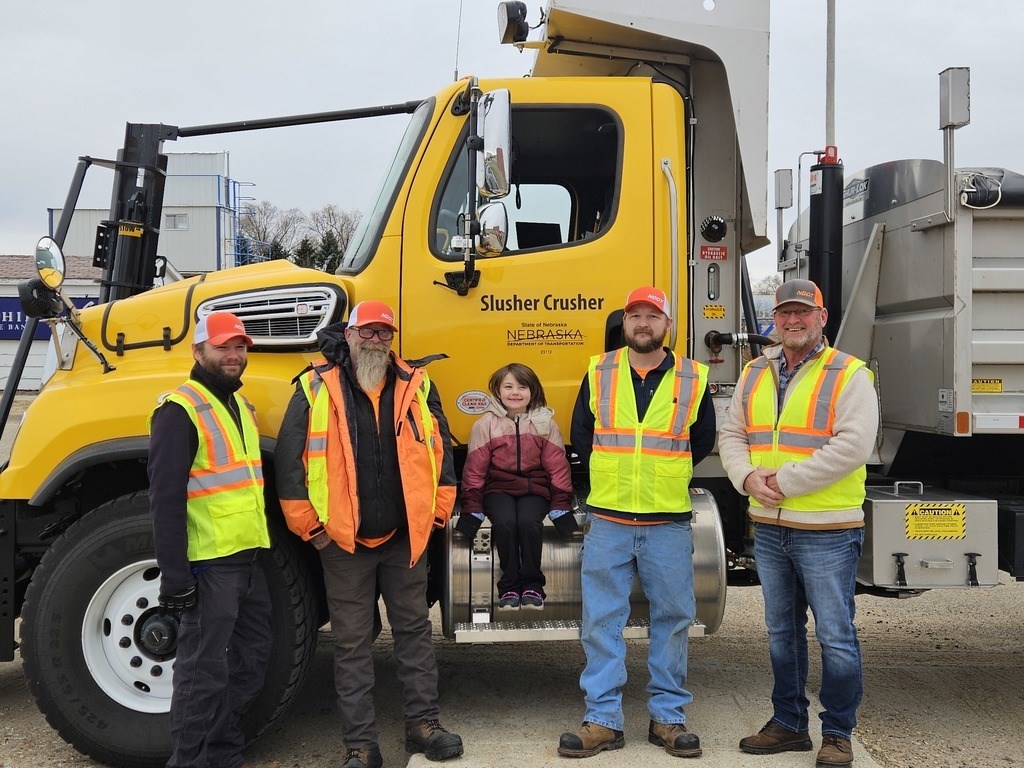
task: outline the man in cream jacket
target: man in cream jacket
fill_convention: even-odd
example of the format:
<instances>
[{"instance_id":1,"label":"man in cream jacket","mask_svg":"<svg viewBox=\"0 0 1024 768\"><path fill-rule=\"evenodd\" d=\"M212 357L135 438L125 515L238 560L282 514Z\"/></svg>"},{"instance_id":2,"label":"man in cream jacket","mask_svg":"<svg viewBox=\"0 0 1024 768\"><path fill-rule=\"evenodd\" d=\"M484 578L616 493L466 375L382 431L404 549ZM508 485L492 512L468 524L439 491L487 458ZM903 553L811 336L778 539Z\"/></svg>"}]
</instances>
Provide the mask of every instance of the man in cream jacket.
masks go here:
<instances>
[{"instance_id":1,"label":"man in cream jacket","mask_svg":"<svg viewBox=\"0 0 1024 768\"><path fill-rule=\"evenodd\" d=\"M765 600L765 613L774 678L772 717L760 732L740 740L740 750L757 755L812 750L805 690L808 668L806 627L808 606L814 614L816 634L822 649L822 745L817 755L818 768L830 768L852 764L851 734L862 695L862 664L854 617L855 573L862 546L865 464L871 454L878 428L878 405L871 372L862 361L830 347L822 332L828 317L819 288L809 280L791 280L778 288L774 313L781 344L772 346L745 368L718 437L720 457L735 489L751 498L749 512L754 525L755 558Z\"/></svg>"}]
</instances>

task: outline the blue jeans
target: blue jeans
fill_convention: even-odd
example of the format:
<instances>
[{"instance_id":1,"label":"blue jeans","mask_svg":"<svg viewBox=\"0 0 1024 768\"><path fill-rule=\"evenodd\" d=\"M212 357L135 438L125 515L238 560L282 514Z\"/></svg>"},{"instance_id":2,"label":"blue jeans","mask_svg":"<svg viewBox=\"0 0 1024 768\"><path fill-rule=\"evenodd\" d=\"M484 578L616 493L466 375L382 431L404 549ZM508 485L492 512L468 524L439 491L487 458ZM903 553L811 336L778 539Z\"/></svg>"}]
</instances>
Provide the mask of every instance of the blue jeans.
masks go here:
<instances>
[{"instance_id":1,"label":"blue jeans","mask_svg":"<svg viewBox=\"0 0 1024 768\"><path fill-rule=\"evenodd\" d=\"M774 709L773 720L789 730L800 733L808 730L808 701L805 690L808 673L807 610L809 606L815 618L815 632L822 651L822 677L819 698L822 708L822 734L832 734L849 739L856 722L856 712L862 697L862 668L860 648L855 625L855 577L863 541L863 528L826 531L803 530L755 523L755 559L765 601L765 614L774 679L772 701Z\"/></svg>"},{"instance_id":2,"label":"blue jeans","mask_svg":"<svg viewBox=\"0 0 1024 768\"><path fill-rule=\"evenodd\" d=\"M582 567L583 628L582 641L587 661L579 683L585 695L586 721L617 730L623 730L622 689L626 681L626 644L622 634L630 613L629 596L636 573L650 604L650 637L648 667L651 677L648 687L650 719L660 723L685 723L684 707L694 698L686 689L688 629L696 614L692 563L693 545L690 521L641 526L622 524L591 516L584 540Z\"/></svg>"}]
</instances>

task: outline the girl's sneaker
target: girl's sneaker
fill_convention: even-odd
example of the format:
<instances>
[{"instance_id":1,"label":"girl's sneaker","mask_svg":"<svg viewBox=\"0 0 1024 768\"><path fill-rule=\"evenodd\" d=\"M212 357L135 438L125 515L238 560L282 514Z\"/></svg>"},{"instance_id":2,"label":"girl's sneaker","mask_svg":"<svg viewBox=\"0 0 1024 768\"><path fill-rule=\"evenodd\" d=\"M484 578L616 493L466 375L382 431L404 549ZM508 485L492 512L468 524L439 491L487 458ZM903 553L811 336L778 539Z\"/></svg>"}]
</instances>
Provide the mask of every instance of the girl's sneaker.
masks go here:
<instances>
[{"instance_id":1,"label":"girl's sneaker","mask_svg":"<svg viewBox=\"0 0 1024 768\"><path fill-rule=\"evenodd\" d=\"M541 610L544 606L544 597L538 592L534 590L525 590L522 594L520 602L523 609Z\"/></svg>"},{"instance_id":2,"label":"girl's sneaker","mask_svg":"<svg viewBox=\"0 0 1024 768\"><path fill-rule=\"evenodd\" d=\"M518 593L511 591L502 594L498 606L498 610L503 611L519 610L521 603L520 597Z\"/></svg>"}]
</instances>

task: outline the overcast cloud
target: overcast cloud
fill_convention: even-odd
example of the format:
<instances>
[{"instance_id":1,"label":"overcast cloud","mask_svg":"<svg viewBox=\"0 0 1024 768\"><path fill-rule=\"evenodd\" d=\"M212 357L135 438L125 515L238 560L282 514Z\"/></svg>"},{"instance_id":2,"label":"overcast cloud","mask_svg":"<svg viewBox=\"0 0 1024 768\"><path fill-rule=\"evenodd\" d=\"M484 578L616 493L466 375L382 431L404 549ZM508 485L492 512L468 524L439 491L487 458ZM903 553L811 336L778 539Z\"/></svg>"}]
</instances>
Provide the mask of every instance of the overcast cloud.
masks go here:
<instances>
[{"instance_id":1,"label":"overcast cloud","mask_svg":"<svg viewBox=\"0 0 1024 768\"><path fill-rule=\"evenodd\" d=\"M226 2L182 0L173 4L37 0L5 3L0 15L0 254L28 253L36 237L47 232L47 208L62 206L77 156L114 157L127 121L189 125L384 104L426 97L454 78L461 0L377 0L361 3L317 0ZM1024 67L1024 7L1013 0L838 0L836 125L841 157L851 171L887 160L915 157L941 158L942 142L937 126L938 72L949 66L971 66L972 124L957 133L957 165L1001 166L1024 172L1024 147L1020 138L1024 104L1020 77ZM230 151L232 177L254 183L253 197L309 211L329 203L364 210L408 118L395 118L184 140L164 145L171 151ZM824 146L825 0L775 0L772 10L769 170L795 166L798 153ZM528 72L533 56L496 43L495 1L462 0L459 75L514 76ZM82 206L108 207L110 172L94 170ZM756 254L751 268L756 277L774 270L774 253ZM530 0L530 22L536 19L539 2ZM774 214L770 207L769 234L775 236Z\"/></svg>"}]
</instances>

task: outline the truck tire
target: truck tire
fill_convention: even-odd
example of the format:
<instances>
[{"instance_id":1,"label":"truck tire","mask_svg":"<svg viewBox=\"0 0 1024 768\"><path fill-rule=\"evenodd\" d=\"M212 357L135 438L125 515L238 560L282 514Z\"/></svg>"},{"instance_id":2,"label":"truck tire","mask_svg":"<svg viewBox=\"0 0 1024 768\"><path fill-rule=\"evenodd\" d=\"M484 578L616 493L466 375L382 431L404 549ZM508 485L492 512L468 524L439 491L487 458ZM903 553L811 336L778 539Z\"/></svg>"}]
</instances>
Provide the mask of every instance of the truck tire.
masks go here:
<instances>
[{"instance_id":1,"label":"truck tire","mask_svg":"<svg viewBox=\"0 0 1024 768\"><path fill-rule=\"evenodd\" d=\"M33 575L22 611L21 648L24 670L38 706L52 727L80 752L112 766L163 766L170 754L169 717L174 625L168 631L170 646L155 648L142 645L142 626L167 630L167 620L158 616L159 571L156 565L148 498L145 491L119 497L91 511L73 525L50 547ZM274 547L263 561L272 600L274 641L264 689L247 714L246 733L255 736L279 717L302 684L312 656L319 622L314 587L297 542L273 531Z\"/></svg>"}]
</instances>

